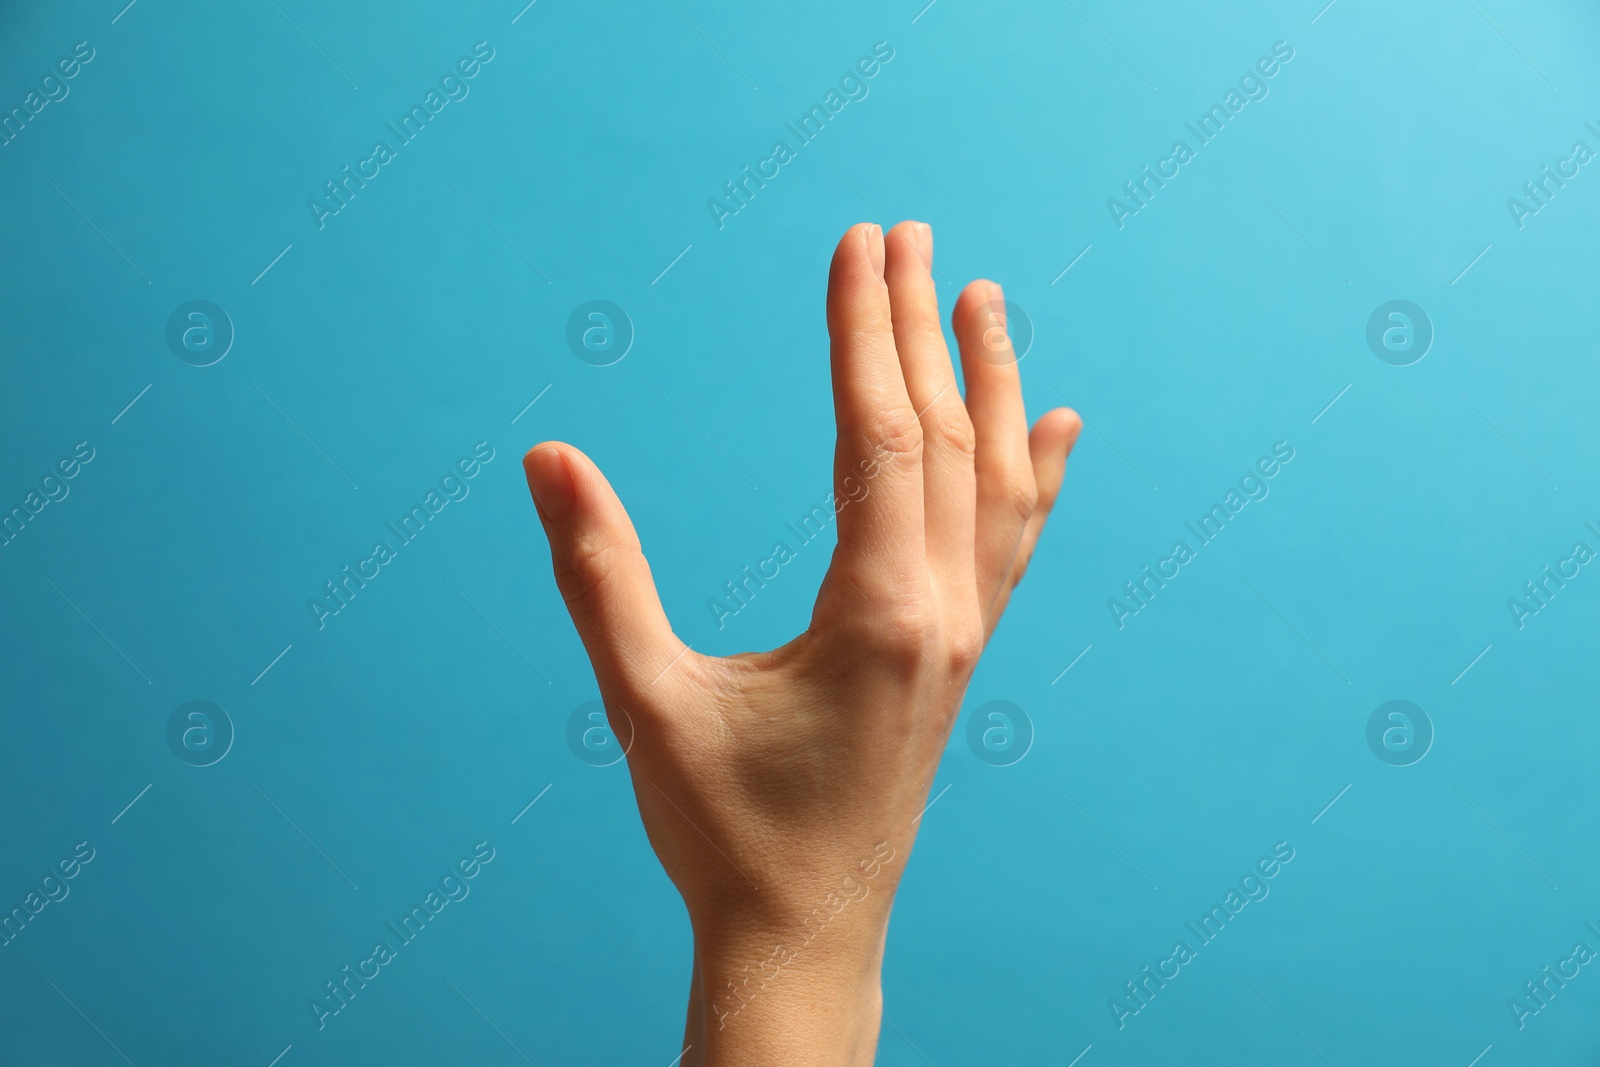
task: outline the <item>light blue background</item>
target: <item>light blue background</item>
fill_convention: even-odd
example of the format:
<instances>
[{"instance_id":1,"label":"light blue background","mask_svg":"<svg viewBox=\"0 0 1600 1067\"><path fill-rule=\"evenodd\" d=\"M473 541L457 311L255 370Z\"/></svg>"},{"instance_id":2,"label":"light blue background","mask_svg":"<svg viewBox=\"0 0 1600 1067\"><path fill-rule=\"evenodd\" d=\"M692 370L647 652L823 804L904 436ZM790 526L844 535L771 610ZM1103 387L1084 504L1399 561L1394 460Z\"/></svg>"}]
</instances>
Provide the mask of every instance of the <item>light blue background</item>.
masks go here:
<instances>
[{"instance_id":1,"label":"light blue background","mask_svg":"<svg viewBox=\"0 0 1600 1067\"><path fill-rule=\"evenodd\" d=\"M828 553L813 546L720 632L705 603L828 490L831 417L822 306L828 254L849 223L917 217L935 225L942 300L974 276L1000 279L1038 329L1023 375L1034 415L1069 397L1089 418L1060 508L967 697L1021 704L1038 734L1022 763L988 767L954 734L894 917L881 1064L1098 1064L1581 1065L1600 1057L1600 975L1587 968L1519 1032L1506 1002L1600 923L1594 657L1600 577L1585 570L1519 631L1505 602L1599 522L1593 284L1600 180L1588 167L1519 231L1504 203L1600 120L1600 14L1572 0L1166 4L609 2L339 3L9 3L0 17L0 109L9 110L81 39L97 56L0 156L0 505L9 510L80 440L97 456L0 556L0 908L11 909L80 840L98 855L0 956L0 1064L199 1064L666 1064L677 1054L691 947L682 908L641 833L624 767L591 768L566 748L566 718L596 687L556 592L517 458L533 442L559 436L595 456L632 510L678 632L703 652L770 647L802 628ZM307 1003L481 839L497 850L470 891L320 1033ZM1121 631L1105 605L1279 440L1296 451L1270 488ZM720 232L705 204L882 39L896 51L869 89ZM482 39L496 58L324 231L305 204ZM1120 232L1105 203L1280 40L1296 58ZM306 604L482 439L497 458L321 632ZM1121 1032L1106 1005L1279 840L1297 857ZM638 336L623 362L595 369L565 347L567 315L594 297L626 307ZM215 700L238 729L227 758L197 770L166 748L166 718L187 699ZM1427 308L1437 339L1420 364L1392 368L1365 346L1367 315L1393 297ZM224 361L195 369L166 349L167 316L191 298L221 304L238 334ZM1366 748L1367 716L1396 697L1425 707L1438 734L1423 762L1396 769Z\"/></svg>"}]
</instances>

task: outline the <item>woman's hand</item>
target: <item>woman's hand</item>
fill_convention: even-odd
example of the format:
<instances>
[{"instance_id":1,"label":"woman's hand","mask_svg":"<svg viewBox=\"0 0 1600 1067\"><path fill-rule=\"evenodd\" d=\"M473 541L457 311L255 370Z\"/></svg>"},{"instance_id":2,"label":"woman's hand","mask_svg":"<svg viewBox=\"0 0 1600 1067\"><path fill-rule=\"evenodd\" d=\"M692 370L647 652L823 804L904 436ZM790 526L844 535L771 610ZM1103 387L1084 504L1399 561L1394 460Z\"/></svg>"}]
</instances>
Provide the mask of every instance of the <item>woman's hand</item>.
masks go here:
<instances>
[{"instance_id":1,"label":"woman's hand","mask_svg":"<svg viewBox=\"0 0 1600 1067\"><path fill-rule=\"evenodd\" d=\"M571 445L542 443L523 459L528 482L549 539L556 580L591 659L613 730L626 748L639 809L652 844L687 905L696 945L684 1064L870 1064L881 1007L879 972L889 912L935 772L976 663L1027 564L1058 489L1081 422L1070 409L1050 411L1029 432L999 285L973 281L953 312L967 393L963 402L940 326L928 225L905 221L885 235L873 224L847 231L832 258L827 310L837 431L834 477L838 543L806 631L776 651L714 659L692 651L672 633L631 521L601 472Z\"/></svg>"}]
</instances>

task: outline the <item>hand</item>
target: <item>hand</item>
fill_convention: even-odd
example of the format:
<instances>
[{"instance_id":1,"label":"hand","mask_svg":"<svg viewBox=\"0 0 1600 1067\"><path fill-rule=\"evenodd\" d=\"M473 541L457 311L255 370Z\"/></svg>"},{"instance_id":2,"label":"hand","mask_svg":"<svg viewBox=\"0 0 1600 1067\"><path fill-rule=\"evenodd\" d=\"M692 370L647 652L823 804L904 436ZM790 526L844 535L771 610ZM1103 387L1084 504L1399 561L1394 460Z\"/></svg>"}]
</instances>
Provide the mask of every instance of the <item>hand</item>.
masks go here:
<instances>
[{"instance_id":1,"label":"hand","mask_svg":"<svg viewBox=\"0 0 1600 1067\"><path fill-rule=\"evenodd\" d=\"M627 750L637 803L652 845L687 905L696 945L684 1064L871 1064L881 1008L880 965L891 903L943 749L977 661L1031 555L1059 488L1081 421L1067 408L1049 412L1028 432L1017 365L1003 330L1003 297L998 284L975 281L962 292L953 316L967 391L963 402L940 326L928 225L905 221L885 235L876 225L856 225L840 240L831 267L827 310L837 433L834 474L838 543L806 632L774 651L715 659L692 651L672 633L631 521L601 472L577 449L555 442L538 445L523 459L529 486L549 539L556 580L592 663L613 729Z\"/></svg>"}]
</instances>

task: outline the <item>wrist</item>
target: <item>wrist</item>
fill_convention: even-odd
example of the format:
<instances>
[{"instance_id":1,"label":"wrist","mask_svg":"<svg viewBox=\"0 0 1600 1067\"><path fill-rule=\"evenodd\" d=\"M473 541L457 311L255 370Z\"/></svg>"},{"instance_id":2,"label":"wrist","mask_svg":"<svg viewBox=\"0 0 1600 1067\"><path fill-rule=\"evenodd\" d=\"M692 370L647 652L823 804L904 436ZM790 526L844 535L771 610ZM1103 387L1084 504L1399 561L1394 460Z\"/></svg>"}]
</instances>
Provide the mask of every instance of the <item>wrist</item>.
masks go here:
<instances>
[{"instance_id":1,"label":"wrist","mask_svg":"<svg viewBox=\"0 0 1600 1067\"><path fill-rule=\"evenodd\" d=\"M749 892L720 893L713 897L686 894L694 933L695 961L685 1037L684 1067L779 1063L798 1066L864 1067L873 1063L882 1005L881 969L890 911L904 856L884 841L830 874L797 871L786 880Z\"/></svg>"},{"instance_id":2,"label":"wrist","mask_svg":"<svg viewBox=\"0 0 1600 1067\"><path fill-rule=\"evenodd\" d=\"M779 935L700 933L697 927L694 967L686 1028L684 1067L781 1063L795 1067L866 1067L873 1062L882 1007L881 980L883 934L866 929L831 938L826 931L805 941ZM865 947L856 938L858 933L866 937Z\"/></svg>"}]
</instances>

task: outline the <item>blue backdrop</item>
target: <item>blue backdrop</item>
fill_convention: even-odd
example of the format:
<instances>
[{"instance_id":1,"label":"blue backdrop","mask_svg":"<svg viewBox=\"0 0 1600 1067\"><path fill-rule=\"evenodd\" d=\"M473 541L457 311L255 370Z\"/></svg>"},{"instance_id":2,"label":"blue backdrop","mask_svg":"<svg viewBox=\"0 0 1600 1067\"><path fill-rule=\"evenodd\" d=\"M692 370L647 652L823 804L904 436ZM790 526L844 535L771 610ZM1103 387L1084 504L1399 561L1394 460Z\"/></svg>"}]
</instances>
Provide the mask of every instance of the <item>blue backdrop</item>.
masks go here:
<instances>
[{"instance_id":1,"label":"blue backdrop","mask_svg":"<svg viewBox=\"0 0 1600 1067\"><path fill-rule=\"evenodd\" d=\"M1033 3L389 2L98 0L7 4L0 19L1 528L0 1061L7 1064L667 1063L677 1053L691 946L683 910L648 849L614 744L585 717L597 688L555 589L517 460L536 441L559 436L595 456L632 510L679 634L706 653L770 647L801 629L829 550L817 542L744 603L724 591L828 491L831 413L822 309L828 254L852 221L930 220L945 306L971 277L997 277L1032 325L1023 376L1034 416L1068 398L1087 418L1061 507L968 695L898 904L888 952L882 1064L1591 1064L1600 1053L1600 873L1592 827L1600 532L1592 291L1600 142L1599 14L1575 0L1181 4Z\"/></svg>"}]
</instances>

